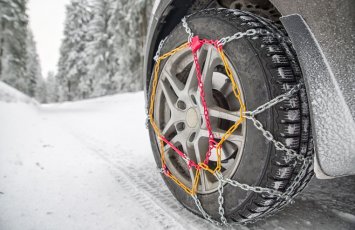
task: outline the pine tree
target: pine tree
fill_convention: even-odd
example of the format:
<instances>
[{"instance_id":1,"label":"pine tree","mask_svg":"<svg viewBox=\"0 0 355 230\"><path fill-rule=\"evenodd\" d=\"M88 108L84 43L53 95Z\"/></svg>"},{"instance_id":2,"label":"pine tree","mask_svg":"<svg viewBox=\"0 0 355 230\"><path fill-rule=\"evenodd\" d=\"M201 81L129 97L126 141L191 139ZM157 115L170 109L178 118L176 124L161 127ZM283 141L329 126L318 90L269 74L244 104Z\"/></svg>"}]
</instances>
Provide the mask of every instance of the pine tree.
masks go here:
<instances>
[{"instance_id":1,"label":"pine tree","mask_svg":"<svg viewBox=\"0 0 355 230\"><path fill-rule=\"evenodd\" d=\"M56 76L55 75L53 72L49 72L46 79L46 98L46 102L52 103L53 102L57 102L59 101L59 97L58 90L59 87Z\"/></svg>"},{"instance_id":2,"label":"pine tree","mask_svg":"<svg viewBox=\"0 0 355 230\"><path fill-rule=\"evenodd\" d=\"M60 58L58 64L58 75L60 98L61 101L66 100L74 100L86 97L87 91L84 87L84 91L80 90L79 86L82 78L87 75L87 65L84 51L88 41L87 26L92 17L92 14L88 4L87 0L72 0L67 7L64 34L64 38L62 42L60 53Z\"/></svg>"},{"instance_id":3,"label":"pine tree","mask_svg":"<svg viewBox=\"0 0 355 230\"><path fill-rule=\"evenodd\" d=\"M115 1L115 10L111 21L110 22L110 28L114 36L113 40L114 48L116 52L118 68L114 79L116 80L117 87L120 92L141 90L143 88L142 83L142 77L143 55L144 52L143 45L145 41L146 29L148 18L149 4L151 4L153 0L136 0L132 1L126 0Z\"/></svg>"},{"instance_id":4,"label":"pine tree","mask_svg":"<svg viewBox=\"0 0 355 230\"><path fill-rule=\"evenodd\" d=\"M26 12L26 8L27 0L0 0L0 79L10 85L27 94L29 94L28 84L29 82L26 76L26 63L27 51L26 46L28 18Z\"/></svg>"},{"instance_id":5,"label":"pine tree","mask_svg":"<svg viewBox=\"0 0 355 230\"><path fill-rule=\"evenodd\" d=\"M41 102L45 102L46 98L45 91L45 82L42 75L40 63L39 58L36 47L36 44L33 37L32 31L28 28L28 32L26 44L27 49L26 66L26 77L27 81L28 95L37 99L37 101Z\"/></svg>"},{"instance_id":6,"label":"pine tree","mask_svg":"<svg viewBox=\"0 0 355 230\"><path fill-rule=\"evenodd\" d=\"M143 48L146 34L146 28L151 7L152 0L91 0L90 11L85 0L73 0L67 10L67 17L65 25L65 37L62 43L61 52L61 56L58 65L58 80L60 96L60 100L69 100L107 95L115 93L142 90L142 82ZM80 11L74 5L80 1L82 8L85 12L81 15L92 15L92 20L79 20L86 23L76 23L79 18L71 16ZM79 36L79 39L72 41L79 32L83 36ZM79 45L81 47L78 52Z\"/></svg>"},{"instance_id":7,"label":"pine tree","mask_svg":"<svg viewBox=\"0 0 355 230\"><path fill-rule=\"evenodd\" d=\"M114 57L113 62L115 66L115 70L113 74L112 79L115 85L115 92L122 92L129 91L126 84L127 80L130 77L132 69L131 71L128 63L124 60L128 60L129 52L127 48L128 44L128 23L126 23L126 19L125 6L127 2L126 0L120 1L112 1L112 15L108 23L108 30L112 35L111 39L112 47L111 51L114 53L110 56Z\"/></svg>"},{"instance_id":8,"label":"pine tree","mask_svg":"<svg viewBox=\"0 0 355 230\"><path fill-rule=\"evenodd\" d=\"M99 96L111 94L117 91L115 82L114 81L114 76L117 71L117 63L113 43L113 33L109 29L109 23L113 14L113 0L93 0L92 4L94 15L94 19L90 22L89 31L89 35L92 40L89 44L86 50L90 65L89 69L89 73L86 80L92 84L92 96Z\"/></svg>"},{"instance_id":9,"label":"pine tree","mask_svg":"<svg viewBox=\"0 0 355 230\"><path fill-rule=\"evenodd\" d=\"M47 103L47 89L46 82L45 80L41 78L42 79L38 79L36 86L35 97L36 100L41 103Z\"/></svg>"}]
</instances>

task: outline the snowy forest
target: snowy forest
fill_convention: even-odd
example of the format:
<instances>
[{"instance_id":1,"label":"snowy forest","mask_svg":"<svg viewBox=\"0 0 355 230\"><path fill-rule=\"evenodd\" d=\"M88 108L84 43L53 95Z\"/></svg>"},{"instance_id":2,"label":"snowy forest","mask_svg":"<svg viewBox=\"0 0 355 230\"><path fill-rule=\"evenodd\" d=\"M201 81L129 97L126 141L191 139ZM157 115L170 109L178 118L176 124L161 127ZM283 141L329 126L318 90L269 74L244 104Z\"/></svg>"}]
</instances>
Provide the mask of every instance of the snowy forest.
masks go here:
<instances>
[{"instance_id":1,"label":"snowy forest","mask_svg":"<svg viewBox=\"0 0 355 230\"><path fill-rule=\"evenodd\" d=\"M35 40L29 27L29 18L27 12L28 0L0 0L0 80L15 88L42 103L47 103L78 100L125 92L137 91L142 89L142 70L144 43L152 4L153 0L72 0L66 8L66 18L64 24L63 38L60 50L60 55L56 72L49 72L46 77L42 76L39 57L37 53Z\"/></svg>"}]
</instances>

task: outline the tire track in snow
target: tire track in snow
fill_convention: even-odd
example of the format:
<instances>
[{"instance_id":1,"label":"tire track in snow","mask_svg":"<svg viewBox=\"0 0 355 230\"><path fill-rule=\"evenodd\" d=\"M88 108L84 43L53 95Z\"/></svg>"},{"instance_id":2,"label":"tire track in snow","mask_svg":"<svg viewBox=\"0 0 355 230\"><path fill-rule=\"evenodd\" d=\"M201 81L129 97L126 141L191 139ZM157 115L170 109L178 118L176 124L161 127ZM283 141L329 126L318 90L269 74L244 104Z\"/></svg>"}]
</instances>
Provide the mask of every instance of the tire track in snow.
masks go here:
<instances>
[{"instance_id":1,"label":"tire track in snow","mask_svg":"<svg viewBox=\"0 0 355 230\"><path fill-rule=\"evenodd\" d=\"M86 147L110 165L117 179L123 187L123 188L132 193L132 197L139 202L156 221L161 224L164 229L170 229L168 228L179 229L221 229L196 216L187 210L176 200L165 186L165 184L153 165L147 163L138 167L131 162L118 157L112 153L121 152L109 150L110 149L109 145L93 137L81 132L71 130L72 135L77 139L84 143ZM132 158L132 153L128 155Z\"/></svg>"}]
</instances>

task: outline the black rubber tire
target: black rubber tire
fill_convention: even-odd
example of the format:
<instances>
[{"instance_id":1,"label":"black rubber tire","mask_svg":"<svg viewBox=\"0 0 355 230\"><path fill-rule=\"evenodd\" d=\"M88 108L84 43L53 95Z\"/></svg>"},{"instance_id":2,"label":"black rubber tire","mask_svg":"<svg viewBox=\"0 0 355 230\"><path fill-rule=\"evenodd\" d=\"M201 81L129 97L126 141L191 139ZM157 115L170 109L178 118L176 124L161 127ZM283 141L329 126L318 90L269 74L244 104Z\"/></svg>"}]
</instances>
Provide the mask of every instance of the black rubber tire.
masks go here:
<instances>
[{"instance_id":1,"label":"black rubber tire","mask_svg":"<svg viewBox=\"0 0 355 230\"><path fill-rule=\"evenodd\" d=\"M218 39L231 35L239 31L243 32L249 29L265 29L275 36L259 35L240 39L229 43L224 46L225 53L237 71L244 95L247 109L251 110L281 94L286 92L300 81L302 77L301 71L297 61L296 55L286 34L280 29L269 21L247 12L225 9L208 9L196 13L187 17L187 21L194 34L201 38ZM295 164L294 159L290 162L285 161L285 153L276 150L271 142L266 141L261 132L256 129L251 122L247 120L247 129L246 140L241 161L232 179L251 185L255 185L274 189L283 192L292 183L300 168L300 164ZM305 89L303 88L291 99L279 104L257 116L267 130L271 131L275 138L304 156L309 156L313 154L313 150L308 105ZM271 214L283 206L282 201L265 194L260 194L225 185L224 191L225 209L225 216L229 222L247 222ZM192 198L173 182L163 175L166 184L178 201L194 213L201 216ZM168 52L186 41L187 37L185 30L180 23L171 33L165 43L162 53ZM218 192L198 196L204 208L214 219L219 220L217 196ZM154 132L150 126L150 136L154 154L158 167L160 167L160 157ZM314 173L310 166L305 176L292 195L295 195L301 191L309 181ZM161 62L161 68L165 62Z\"/></svg>"}]
</instances>

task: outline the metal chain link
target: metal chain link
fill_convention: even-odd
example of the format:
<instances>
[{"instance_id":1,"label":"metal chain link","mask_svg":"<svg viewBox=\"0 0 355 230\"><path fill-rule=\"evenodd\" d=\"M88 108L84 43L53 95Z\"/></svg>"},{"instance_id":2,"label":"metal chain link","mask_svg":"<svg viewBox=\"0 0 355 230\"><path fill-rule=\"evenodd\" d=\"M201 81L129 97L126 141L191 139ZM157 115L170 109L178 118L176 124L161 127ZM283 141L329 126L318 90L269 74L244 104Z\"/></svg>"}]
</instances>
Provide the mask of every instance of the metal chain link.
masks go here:
<instances>
[{"instance_id":1,"label":"metal chain link","mask_svg":"<svg viewBox=\"0 0 355 230\"><path fill-rule=\"evenodd\" d=\"M219 194L218 198L219 208L218 210L220 215L220 219L223 224L227 226L228 225L227 220L224 215L225 213L223 205L224 203L223 191L224 191L223 175L219 172L217 171L215 174L216 177L219 182L218 190Z\"/></svg>"},{"instance_id":2,"label":"metal chain link","mask_svg":"<svg viewBox=\"0 0 355 230\"><path fill-rule=\"evenodd\" d=\"M239 182L228 178L223 177L222 173L216 171L214 174L219 182L218 191L219 195L218 200L219 207L218 210L221 222L214 220L203 208L201 203L196 194L192 195L192 196L198 209L204 217L205 219L218 226L224 225L226 226L230 225L225 217L225 211L223 206L224 202L223 191L224 193L224 185L229 184L234 187L237 187L246 191L251 191L257 193L266 193L284 200L277 205L281 206L292 201L292 198L297 194L295 191L300 185L301 181L306 174L309 167L313 165L313 160L311 156L305 157L294 150L288 148L281 142L276 140L270 131L265 130L261 122L255 118L256 115L261 113L281 102L290 99L293 95L299 91L304 82L300 82L289 91L276 97L252 111L247 111L242 114L247 119L251 120L256 128L261 131L263 135L267 140L272 142L277 150L280 150L285 152L288 161L294 158L303 163L298 173L291 184L284 193L273 189L245 184ZM264 29L250 29L244 32L238 32L233 35L222 38L217 42L217 46L222 46L229 42L239 39L245 36L253 36L257 34L266 35L271 33ZM182 20L182 24L188 35L188 40L190 43L194 35L188 25L185 16ZM157 53L153 60L155 60L159 57L161 49L166 39L166 38L160 42ZM160 170L159 172L164 172L164 170ZM245 221L249 223L249 220Z\"/></svg>"},{"instance_id":3,"label":"metal chain link","mask_svg":"<svg viewBox=\"0 0 355 230\"><path fill-rule=\"evenodd\" d=\"M273 196L284 199L280 204L280 206L285 204L291 202L294 195L294 191L300 186L300 183L306 174L309 167L313 162L311 157L305 158L303 155L299 154L294 150L287 148L284 144L279 141L275 140L272 134L268 131L264 129L262 123L255 118L255 115L260 113L285 100L290 98L297 92L298 92L302 85L302 83L300 83L294 87L286 93L281 95L259 107L255 110L250 112L245 112L244 116L248 119L252 120L255 127L262 132L264 137L268 140L274 143L276 149L280 150L285 151L288 158L297 158L297 160L301 161L302 165L298 173L291 184L284 193L273 189L256 186L252 186L245 184L239 182L228 178L224 179L222 175L215 175L220 182L227 183L235 187L248 191L252 191L256 193L266 193ZM219 214L221 215L225 213L221 211L221 207L223 207L223 203L224 199L219 198L223 196L223 189L218 188L219 196L218 200L219 206ZM221 218L222 223L225 224L224 219L226 217Z\"/></svg>"},{"instance_id":4,"label":"metal chain link","mask_svg":"<svg viewBox=\"0 0 355 230\"><path fill-rule=\"evenodd\" d=\"M234 40L236 40L248 35L248 36L252 36L256 34L256 30L254 29L250 29L245 32L238 32L231 36L229 36L222 38L219 40L218 41L218 45L224 46L225 44Z\"/></svg>"},{"instance_id":5,"label":"metal chain link","mask_svg":"<svg viewBox=\"0 0 355 230\"><path fill-rule=\"evenodd\" d=\"M305 175L307 171L308 168L313 164L313 160L312 157L307 157L302 161L302 165L299 171L299 172L294 179L293 183L287 188L285 194L290 197L292 196L292 192L295 191L296 188L300 186L300 182Z\"/></svg>"},{"instance_id":6,"label":"metal chain link","mask_svg":"<svg viewBox=\"0 0 355 230\"><path fill-rule=\"evenodd\" d=\"M194 195L192 195L192 197L194 200L197 207L206 220L207 220L214 224L218 226L223 225L220 222L213 220L211 216L204 210L199 199L198 198L196 194Z\"/></svg>"},{"instance_id":7,"label":"metal chain link","mask_svg":"<svg viewBox=\"0 0 355 230\"><path fill-rule=\"evenodd\" d=\"M277 150L280 150L285 152L286 153L287 161L289 161L293 158L297 158L298 160L303 161L304 160L304 156L297 153L295 150L287 148L282 142L276 140L270 131L265 130L261 122L258 120L253 116L249 116L245 115L246 118L253 121L254 126L259 130L260 130L265 138L269 141L273 142L274 145Z\"/></svg>"},{"instance_id":8,"label":"metal chain link","mask_svg":"<svg viewBox=\"0 0 355 230\"><path fill-rule=\"evenodd\" d=\"M265 111L266 110L283 101L288 99L294 94L299 91L303 83L299 83L290 90L289 91L274 98L268 102L260 106L254 110L250 112L248 111L243 114L247 117L254 116Z\"/></svg>"},{"instance_id":9,"label":"metal chain link","mask_svg":"<svg viewBox=\"0 0 355 230\"><path fill-rule=\"evenodd\" d=\"M228 179L222 179L222 181L231 185L242 189L246 191L252 191L256 193L265 193L282 198L287 198L282 193L278 191L273 189L256 186L252 186L245 184L240 183L237 181L233 180L226 178Z\"/></svg>"},{"instance_id":10,"label":"metal chain link","mask_svg":"<svg viewBox=\"0 0 355 230\"><path fill-rule=\"evenodd\" d=\"M299 154L295 151L286 147L283 143L274 139L273 135L268 131L264 129L262 123L255 118L255 115L260 113L285 100L290 98L297 92L298 92L302 85L302 83L300 83L294 87L286 93L281 95L259 107L255 110L250 112L246 112L246 114L252 114L250 115L243 115L248 119L252 120L254 125L258 130L262 131L264 137L268 140L274 143L276 149L281 150L286 152L286 156L290 158L296 157L298 160L302 162L302 166L291 184L284 193L273 189L245 184L239 182L228 178L223 178L223 176L220 172L216 172L215 175L219 182L218 192L219 192L218 202L219 206L219 212L221 221L225 226L229 225L224 215L224 210L223 205L224 201L223 194L223 188L224 184L229 184L235 187L237 187L246 191L251 191L257 193L266 193L273 196L284 199L280 205L291 202L293 197L292 194L300 185L301 180L303 179L306 173L309 166L312 162L312 158L310 157L305 158L304 156Z\"/></svg>"},{"instance_id":11,"label":"metal chain link","mask_svg":"<svg viewBox=\"0 0 355 230\"><path fill-rule=\"evenodd\" d=\"M237 40L244 37L245 36L253 36L257 34L263 35L270 34L270 33L268 30L264 29L249 29L244 32L238 32L234 34L231 36L229 36L222 38L218 41L218 45L224 46L225 44L234 40Z\"/></svg>"},{"instance_id":12,"label":"metal chain link","mask_svg":"<svg viewBox=\"0 0 355 230\"><path fill-rule=\"evenodd\" d=\"M265 130L261 122L255 118L255 115L259 114L279 103L285 100L290 99L295 93L299 91L303 83L301 82L292 88L292 89L285 93L278 96L266 103L260 106L256 109L253 111L247 111L244 113L244 117L252 121L255 127L262 132L263 136L269 141L273 142L274 145L277 150L280 150L286 152L287 161L288 161L292 158L296 158L301 161L305 160L304 159L304 155L298 154L295 150L287 148L282 142L276 140L270 131Z\"/></svg>"},{"instance_id":13,"label":"metal chain link","mask_svg":"<svg viewBox=\"0 0 355 230\"><path fill-rule=\"evenodd\" d=\"M161 50L164 44L167 39L167 37L166 37L160 41L158 48L156 52L156 54L153 59L154 59L155 63L157 61L160 55Z\"/></svg>"},{"instance_id":14,"label":"metal chain link","mask_svg":"<svg viewBox=\"0 0 355 230\"><path fill-rule=\"evenodd\" d=\"M185 16L183 19L182 17L182 24L185 29L185 30L188 35L188 42L192 42L191 41L194 35L191 30L187 23L186 18Z\"/></svg>"}]
</instances>

